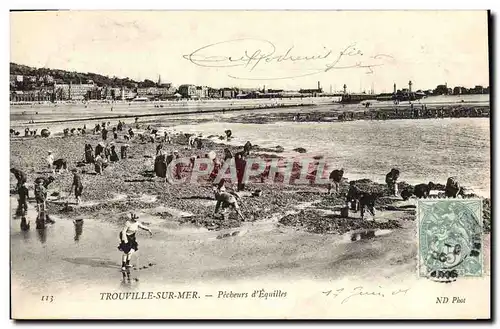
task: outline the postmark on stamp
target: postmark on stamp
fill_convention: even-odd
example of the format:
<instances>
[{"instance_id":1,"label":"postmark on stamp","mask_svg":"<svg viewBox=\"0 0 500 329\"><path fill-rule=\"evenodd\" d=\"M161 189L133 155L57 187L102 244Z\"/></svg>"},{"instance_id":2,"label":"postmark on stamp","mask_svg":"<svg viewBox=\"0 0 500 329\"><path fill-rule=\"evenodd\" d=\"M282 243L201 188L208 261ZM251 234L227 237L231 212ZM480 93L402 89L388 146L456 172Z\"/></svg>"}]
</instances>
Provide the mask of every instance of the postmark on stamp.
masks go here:
<instances>
[{"instance_id":1,"label":"postmark on stamp","mask_svg":"<svg viewBox=\"0 0 500 329\"><path fill-rule=\"evenodd\" d=\"M455 281L457 277L478 277L483 275L482 204L482 200L478 199L430 199L417 201L418 242L418 268L419 276L438 281L446 282Z\"/></svg>"}]
</instances>

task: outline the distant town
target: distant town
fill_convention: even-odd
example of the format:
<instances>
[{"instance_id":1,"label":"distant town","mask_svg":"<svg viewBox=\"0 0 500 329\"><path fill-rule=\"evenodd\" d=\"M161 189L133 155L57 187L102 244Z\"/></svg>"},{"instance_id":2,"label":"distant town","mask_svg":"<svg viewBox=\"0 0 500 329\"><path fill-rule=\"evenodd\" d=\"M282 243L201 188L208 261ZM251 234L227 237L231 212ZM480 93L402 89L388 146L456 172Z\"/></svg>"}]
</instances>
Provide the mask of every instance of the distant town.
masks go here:
<instances>
[{"instance_id":1,"label":"distant town","mask_svg":"<svg viewBox=\"0 0 500 329\"><path fill-rule=\"evenodd\" d=\"M341 92L333 92L331 88L329 92L324 91L319 80L315 87L296 90L268 89L264 86L257 88L239 88L233 87L213 88L209 86L200 86L192 84L183 84L175 86L170 82L164 82L159 74L156 82L151 80L135 81L128 78L109 77L93 73L81 73L55 69L29 67L24 65L10 63L10 102L47 102L70 101L151 101L189 99L227 99L317 97L340 97L340 101L346 103L358 102L369 99L402 101L419 99L427 96L442 95L489 94L491 88L478 85L470 88L461 86L449 87L446 83L438 85L433 89L413 91L412 82L400 89L394 84L392 93L375 94L373 90L356 93L349 92L348 87L344 84Z\"/></svg>"}]
</instances>

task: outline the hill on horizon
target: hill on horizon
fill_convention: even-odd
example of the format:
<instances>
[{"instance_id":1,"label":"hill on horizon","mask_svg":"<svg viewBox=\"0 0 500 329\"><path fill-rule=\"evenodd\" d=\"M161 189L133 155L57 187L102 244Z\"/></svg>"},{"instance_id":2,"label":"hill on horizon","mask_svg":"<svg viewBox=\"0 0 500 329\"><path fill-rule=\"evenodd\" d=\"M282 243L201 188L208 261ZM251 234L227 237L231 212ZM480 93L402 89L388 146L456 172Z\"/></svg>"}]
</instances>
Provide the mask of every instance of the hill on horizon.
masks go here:
<instances>
[{"instance_id":1,"label":"hill on horizon","mask_svg":"<svg viewBox=\"0 0 500 329\"><path fill-rule=\"evenodd\" d=\"M105 76L97 73L87 72L87 73L57 69L47 68L37 68L11 62L10 65L10 75L17 75L43 77L49 75L53 77L56 82L63 83L87 83L88 80L92 80L97 86L122 87L132 88L139 87L151 87L156 86L156 82L147 79L142 82L139 82L128 78L122 78Z\"/></svg>"}]
</instances>

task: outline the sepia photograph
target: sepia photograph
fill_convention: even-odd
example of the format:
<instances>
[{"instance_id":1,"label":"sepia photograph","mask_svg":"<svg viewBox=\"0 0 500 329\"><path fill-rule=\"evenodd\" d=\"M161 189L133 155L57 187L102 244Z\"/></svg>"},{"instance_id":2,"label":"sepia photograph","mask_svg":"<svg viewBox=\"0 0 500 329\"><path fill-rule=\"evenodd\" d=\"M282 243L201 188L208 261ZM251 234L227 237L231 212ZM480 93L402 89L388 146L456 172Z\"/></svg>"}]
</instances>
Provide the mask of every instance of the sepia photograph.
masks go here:
<instances>
[{"instance_id":1,"label":"sepia photograph","mask_svg":"<svg viewBox=\"0 0 500 329\"><path fill-rule=\"evenodd\" d=\"M490 11L305 11L29 10L10 11L9 99L10 133L10 286L12 319L341 319L345 320L376 319L491 319L491 92L489 30L492 20Z\"/></svg>"}]
</instances>

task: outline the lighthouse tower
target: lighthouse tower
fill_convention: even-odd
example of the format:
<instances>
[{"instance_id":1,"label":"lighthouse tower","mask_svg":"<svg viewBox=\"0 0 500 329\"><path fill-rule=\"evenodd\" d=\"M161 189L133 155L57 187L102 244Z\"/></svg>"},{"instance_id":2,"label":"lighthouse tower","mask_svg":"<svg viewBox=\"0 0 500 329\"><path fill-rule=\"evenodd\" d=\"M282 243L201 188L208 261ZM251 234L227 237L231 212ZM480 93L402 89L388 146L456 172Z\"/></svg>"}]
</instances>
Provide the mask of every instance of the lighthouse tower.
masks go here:
<instances>
[{"instance_id":1,"label":"lighthouse tower","mask_svg":"<svg viewBox=\"0 0 500 329\"><path fill-rule=\"evenodd\" d=\"M397 88L396 83L394 83L393 88L393 93L396 94L397 92Z\"/></svg>"},{"instance_id":2,"label":"lighthouse tower","mask_svg":"<svg viewBox=\"0 0 500 329\"><path fill-rule=\"evenodd\" d=\"M345 83L343 86L343 94L346 94L346 91L347 87Z\"/></svg>"},{"instance_id":3,"label":"lighthouse tower","mask_svg":"<svg viewBox=\"0 0 500 329\"><path fill-rule=\"evenodd\" d=\"M409 93L413 92L412 91L412 82L410 79L408 86L409 84Z\"/></svg>"}]
</instances>

